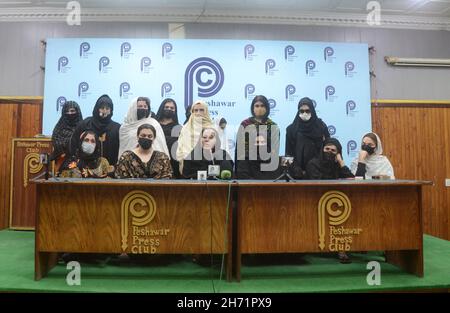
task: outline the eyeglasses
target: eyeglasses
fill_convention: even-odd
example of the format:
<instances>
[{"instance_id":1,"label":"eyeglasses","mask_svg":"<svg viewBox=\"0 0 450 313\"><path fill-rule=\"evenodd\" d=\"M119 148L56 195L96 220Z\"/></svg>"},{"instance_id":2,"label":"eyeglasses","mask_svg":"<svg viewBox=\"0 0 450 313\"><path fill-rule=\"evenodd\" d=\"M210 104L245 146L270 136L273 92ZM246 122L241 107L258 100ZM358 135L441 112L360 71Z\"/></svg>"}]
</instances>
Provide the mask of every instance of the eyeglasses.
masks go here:
<instances>
[{"instance_id":1,"label":"eyeglasses","mask_svg":"<svg viewBox=\"0 0 450 313\"><path fill-rule=\"evenodd\" d=\"M311 111L309 110L304 110L300 109L299 112L302 113L311 113Z\"/></svg>"}]
</instances>

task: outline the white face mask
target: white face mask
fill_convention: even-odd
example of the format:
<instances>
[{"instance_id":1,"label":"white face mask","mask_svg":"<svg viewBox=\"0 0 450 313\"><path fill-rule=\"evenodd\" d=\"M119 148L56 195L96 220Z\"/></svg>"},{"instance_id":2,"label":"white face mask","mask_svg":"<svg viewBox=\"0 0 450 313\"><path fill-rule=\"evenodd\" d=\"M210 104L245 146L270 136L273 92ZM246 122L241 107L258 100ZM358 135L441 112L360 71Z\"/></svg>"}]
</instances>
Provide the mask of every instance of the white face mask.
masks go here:
<instances>
[{"instance_id":1,"label":"white face mask","mask_svg":"<svg viewBox=\"0 0 450 313\"><path fill-rule=\"evenodd\" d=\"M311 113L300 113L299 116L303 121L309 121L311 117Z\"/></svg>"},{"instance_id":2,"label":"white face mask","mask_svg":"<svg viewBox=\"0 0 450 313\"><path fill-rule=\"evenodd\" d=\"M82 150L84 153L89 155L92 154L95 150L96 145L88 142L83 142L82 145Z\"/></svg>"},{"instance_id":3,"label":"white face mask","mask_svg":"<svg viewBox=\"0 0 450 313\"><path fill-rule=\"evenodd\" d=\"M107 118L110 114L110 112L100 112L99 115L101 118Z\"/></svg>"}]
</instances>

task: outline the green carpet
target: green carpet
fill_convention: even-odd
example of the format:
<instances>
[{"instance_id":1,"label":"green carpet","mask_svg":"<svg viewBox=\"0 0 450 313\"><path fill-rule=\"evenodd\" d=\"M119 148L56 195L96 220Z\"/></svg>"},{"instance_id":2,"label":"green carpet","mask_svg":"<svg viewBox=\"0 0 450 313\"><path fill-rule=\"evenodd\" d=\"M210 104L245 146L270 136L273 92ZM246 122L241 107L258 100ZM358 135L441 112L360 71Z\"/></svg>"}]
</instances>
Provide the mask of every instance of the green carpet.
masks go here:
<instances>
[{"instance_id":1,"label":"green carpet","mask_svg":"<svg viewBox=\"0 0 450 313\"><path fill-rule=\"evenodd\" d=\"M420 278L406 273L394 266L383 262L383 258L380 253L352 254L353 264L340 264L333 255L298 255L284 257L276 256L275 260L264 257L250 256L242 269L242 281L229 283L224 280L225 275L220 279L220 265L212 268L194 263L187 258L171 262L164 266L160 265L107 264L102 266L82 264L81 271L81 286L67 286L65 278L68 271L63 263L56 266L47 277L38 282L34 281L34 232L28 232L4 230L0 232L0 291L43 292L170 292L209 293L214 291L235 293L246 292L347 292L395 290L402 290L450 288L450 242L426 235L424 236L425 278ZM366 282L366 275L370 272L366 268L367 262L372 260L381 261L381 286L369 286Z\"/></svg>"}]
</instances>

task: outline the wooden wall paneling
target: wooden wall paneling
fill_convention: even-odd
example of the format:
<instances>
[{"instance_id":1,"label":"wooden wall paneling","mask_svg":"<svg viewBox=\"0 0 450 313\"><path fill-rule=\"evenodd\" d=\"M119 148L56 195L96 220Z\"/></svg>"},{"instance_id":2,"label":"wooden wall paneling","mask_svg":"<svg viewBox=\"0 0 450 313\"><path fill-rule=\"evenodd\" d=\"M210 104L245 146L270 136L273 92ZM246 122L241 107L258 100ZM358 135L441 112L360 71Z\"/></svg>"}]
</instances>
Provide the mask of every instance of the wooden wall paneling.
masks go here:
<instances>
[{"instance_id":1,"label":"wooden wall paneling","mask_svg":"<svg viewBox=\"0 0 450 313\"><path fill-rule=\"evenodd\" d=\"M0 117L2 128L0 132L0 229L3 229L7 227L9 222L9 207L10 175L11 153L11 140L16 136L17 112L18 107L12 103L0 103Z\"/></svg>"},{"instance_id":2,"label":"wooden wall paneling","mask_svg":"<svg viewBox=\"0 0 450 313\"><path fill-rule=\"evenodd\" d=\"M42 132L42 97L0 97L0 118L2 129L0 132L0 229L8 228L9 220L10 194L10 184L11 174L10 170L12 150L11 151L12 139L18 137L32 137Z\"/></svg>"},{"instance_id":3,"label":"wooden wall paneling","mask_svg":"<svg viewBox=\"0 0 450 313\"><path fill-rule=\"evenodd\" d=\"M396 177L402 179L417 179L430 180L434 182L434 186L425 186L423 197L424 232L445 239L450 239L449 219L450 209L449 201L450 197L450 189L445 186L445 179L450 177L450 149L449 136L450 104L440 103L385 103L381 105L372 107L372 113L373 129L382 139L384 154L388 156L394 168Z\"/></svg>"}]
</instances>

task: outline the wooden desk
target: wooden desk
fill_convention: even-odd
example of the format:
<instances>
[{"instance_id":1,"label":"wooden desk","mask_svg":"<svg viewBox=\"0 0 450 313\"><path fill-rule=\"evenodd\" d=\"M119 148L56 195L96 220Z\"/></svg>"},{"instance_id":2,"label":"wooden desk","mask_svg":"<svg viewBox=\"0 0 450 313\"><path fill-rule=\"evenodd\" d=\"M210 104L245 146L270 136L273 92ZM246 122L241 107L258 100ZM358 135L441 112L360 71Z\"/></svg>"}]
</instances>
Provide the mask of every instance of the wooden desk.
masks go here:
<instances>
[{"instance_id":1,"label":"wooden desk","mask_svg":"<svg viewBox=\"0 0 450 313\"><path fill-rule=\"evenodd\" d=\"M232 209L227 210L227 201L230 189L234 188L234 183L211 181L206 182L175 180L142 180L52 179L37 181L38 204L36 222L35 257L35 279L40 281L56 263L58 252L121 253L196 254L227 254L227 279L231 280L232 267L231 250Z\"/></svg>"},{"instance_id":2,"label":"wooden desk","mask_svg":"<svg viewBox=\"0 0 450 313\"><path fill-rule=\"evenodd\" d=\"M379 250L386 251L387 261L421 277L423 276L422 186L432 182L395 180L391 181L383 180L332 180L326 181L275 182L269 181L239 181L239 188L237 214L237 240L236 273L239 282L241 278L241 254L273 253L335 252L339 250L352 251L362 251Z\"/></svg>"},{"instance_id":3,"label":"wooden desk","mask_svg":"<svg viewBox=\"0 0 450 313\"><path fill-rule=\"evenodd\" d=\"M40 280L55 265L58 252L126 253L198 254L227 253L227 279L231 281L232 265L232 240L236 240L236 277L241 280L241 254L313 252L362 251L379 250L386 251L387 261L419 276L423 276L422 186L431 183L420 181L359 181L351 180L282 182L262 181L204 182L176 180L126 180L62 179L36 182L38 193L35 266L35 279ZM237 234L233 239L233 209L226 210L229 190L237 197Z\"/></svg>"}]
</instances>

